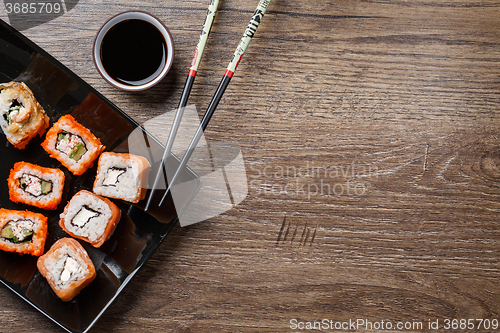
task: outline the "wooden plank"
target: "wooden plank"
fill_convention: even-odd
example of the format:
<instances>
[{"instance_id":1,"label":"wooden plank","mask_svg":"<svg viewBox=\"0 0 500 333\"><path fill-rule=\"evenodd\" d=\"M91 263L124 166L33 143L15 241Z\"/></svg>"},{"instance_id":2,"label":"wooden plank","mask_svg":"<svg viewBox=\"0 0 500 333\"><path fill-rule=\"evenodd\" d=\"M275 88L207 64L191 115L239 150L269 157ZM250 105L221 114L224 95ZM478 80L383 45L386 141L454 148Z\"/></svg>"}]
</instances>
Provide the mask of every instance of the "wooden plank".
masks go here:
<instances>
[{"instance_id":1,"label":"wooden plank","mask_svg":"<svg viewBox=\"0 0 500 333\"><path fill-rule=\"evenodd\" d=\"M176 228L94 327L92 332L290 332L293 318L297 322L366 320L373 322L421 322L424 327L402 331L443 331L444 319L500 319L499 263L500 155L498 107L500 103L500 5L493 1L316 1L288 2L274 0L205 133L209 142L230 142L241 146L249 184L249 197L227 213L196 226ZM176 107L205 12L206 1L81 1L72 12L24 33L141 123ZM94 35L107 17L127 9L144 9L162 18L172 32L176 47L175 66L164 81L149 91L133 94L119 91L104 83L93 67L91 48ZM257 2L230 0L222 2L190 99L202 115ZM53 332L57 326L15 297L7 288L0 288L0 314L9 330L35 329L39 332ZM440 320L440 330L429 330L429 321Z\"/></svg>"}]
</instances>

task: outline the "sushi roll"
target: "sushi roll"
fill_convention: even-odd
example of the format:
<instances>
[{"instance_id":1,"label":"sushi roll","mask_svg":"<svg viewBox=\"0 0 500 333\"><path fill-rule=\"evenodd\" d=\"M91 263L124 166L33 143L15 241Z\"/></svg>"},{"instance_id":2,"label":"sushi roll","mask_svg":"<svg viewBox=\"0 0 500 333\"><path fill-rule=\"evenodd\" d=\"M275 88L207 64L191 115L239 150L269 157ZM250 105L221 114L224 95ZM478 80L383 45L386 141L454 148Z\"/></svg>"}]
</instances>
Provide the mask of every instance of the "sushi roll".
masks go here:
<instances>
[{"instance_id":1,"label":"sushi roll","mask_svg":"<svg viewBox=\"0 0 500 333\"><path fill-rule=\"evenodd\" d=\"M22 254L29 254L35 256L39 256L43 254L46 239L48 234L47 217L41 214L27 211L7 210L0 207L0 250Z\"/></svg>"},{"instance_id":2,"label":"sushi roll","mask_svg":"<svg viewBox=\"0 0 500 333\"><path fill-rule=\"evenodd\" d=\"M0 124L2 129L5 134L8 141L19 149L24 149L31 139L37 135L42 136L49 126L49 119L44 110L37 101L29 88L24 83L12 82L0 84Z\"/></svg>"},{"instance_id":3,"label":"sushi roll","mask_svg":"<svg viewBox=\"0 0 500 333\"><path fill-rule=\"evenodd\" d=\"M42 147L48 152L50 156L58 160L75 175L81 175L90 168L95 160L105 148L101 143L99 139L94 136L89 130L80 124L70 115L65 115L60 118L49 130L43 143Z\"/></svg>"},{"instance_id":4,"label":"sushi roll","mask_svg":"<svg viewBox=\"0 0 500 333\"><path fill-rule=\"evenodd\" d=\"M147 159L141 156L134 155L130 154L105 152L99 158L97 174L93 187L93 191L98 194L104 196L118 199L122 199L129 202L136 203L145 198L147 187L150 165Z\"/></svg>"},{"instance_id":5,"label":"sushi roll","mask_svg":"<svg viewBox=\"0 0 500 333\"><path fill-rule=\"evenodd\" d=\"M99 196L91 192L85 190L81 190L71 198L60 217L59 225L64 231L73 237L83 240L98 248L112 235L121 216L121 212L117 206L108 199Z\"/></svg>"},{"instance_id":6,"label":"sushi roll","mask_svg":"<svg viewBox=\"0 0 500 333\"><path fill-rule=\"evenodd\" d=\"M60 169L46 168L25 162L17 162L11 170L9 175L8 182L10 200L16 203L22 203L34 206L42 209L55 210L61 201L65 178L64 174Z\"/></svg>"},{"instance_id":7,"label":"sushi roll","mask_svg":"<svg viewBox=\"0 0 500 333\"><path fill-rule=\"evenodd\" d=\"M78 241L70 238L61 238L53 244L47 253L37 259L37 267L40 272L47 280L52 289L61 300L67 302L73 299L80 291L91 283L95 279L96 275L95 267L84 248Z\"/></svg>"}]
</instances>

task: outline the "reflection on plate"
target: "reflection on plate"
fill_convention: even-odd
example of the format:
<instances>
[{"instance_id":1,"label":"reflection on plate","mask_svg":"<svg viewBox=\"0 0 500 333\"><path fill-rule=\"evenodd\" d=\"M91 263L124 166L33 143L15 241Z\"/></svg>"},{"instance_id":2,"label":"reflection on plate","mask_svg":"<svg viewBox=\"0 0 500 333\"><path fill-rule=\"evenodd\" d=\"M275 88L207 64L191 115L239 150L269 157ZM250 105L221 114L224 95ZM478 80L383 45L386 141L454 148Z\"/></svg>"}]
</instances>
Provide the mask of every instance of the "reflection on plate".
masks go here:
<instances>
[{"instance_id":1,"label":"reflection on plate","mask_svg":"<svg viewBox=\"0 0 500 333\"><path fill-rule=\"evenodd\" d=\"M118 200L113 200L122 211L122 217L112 237L101 247L97 249L82 241L96 268L97 278L70 302L63 302L57 297L36 267L36 258L0 251L0 281L22 298L69 332L85 332L92 326L137 271L150 257L177 221L177 214L171 201L149 214L143 211L144 202L134 205ZM48 54L4 22L0 20L0 82L23 81L29 86L53 123L62 115L71 114L75 119L94 133L106 147L106 151L128 152L128 137L130 133L140 131L141 135L148 144L148 157L152 166L151 176L155 176L159 161L151 160L151 152L162 152L163 147L134 121L73 73ZM91 190L96 172L96 165L81 176L74 176L56 160L49 157L40 145L43 138L33 138L24 151L14 148L6 139L4 134L0 132L0 187L0 207L8 209L29 210L41 213L48 217L49 233L46 244L46 251L58 239L67 236L58 225L59 215L69 199L81 189ZM59 168L66 173L66 181L62 201L57 210L47 211L20 204L15 204L9 200L6 180L13 165L19 161L25 161L46 167ZM183 176L184 180L196 179L196 175L188 170ZM179 160L171 156L169 168L175 168ZM150 185L155 180L149 179Z\"/></svg>"}]
</instances>

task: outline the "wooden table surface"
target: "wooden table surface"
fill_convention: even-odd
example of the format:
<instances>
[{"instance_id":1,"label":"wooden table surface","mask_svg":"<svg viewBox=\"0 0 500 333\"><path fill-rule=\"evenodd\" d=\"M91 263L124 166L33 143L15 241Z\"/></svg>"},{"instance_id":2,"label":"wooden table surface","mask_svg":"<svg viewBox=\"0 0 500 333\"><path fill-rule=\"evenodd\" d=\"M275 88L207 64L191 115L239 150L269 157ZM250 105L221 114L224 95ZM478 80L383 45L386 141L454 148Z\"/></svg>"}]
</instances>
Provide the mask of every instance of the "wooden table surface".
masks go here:
<instances>
[{"instance_id":1,"label":"wooden table surface","mask_svg":"<svg viewBox=\"0 0 500 333\"><path fill-rule=\"evenodd\" d=\"M477 331L481 319L493 328L500 318L500 132L500 2L482 0L388 0L384 1L328 0L298 1L273 0L206 132L208 142L228 142L241 147L248 180L249 196L232 210L204 222L183 228L178 225L90 331L95 332L282 332L307 331L307 322L321 321L324 331L334 331L335 325L362 320L373 326L358 326L358 331L380 331L389 322L394 331L400 322L399 331L445 331L446 320L457 320L458 331ZM21 31L140 123L176 108L209 1L193 0L134 1L130 0L81 0L68 13L53 20ZM176 50L173 69L160 84L139 94L120 91L106 83L94 68L91 51L94 36L107 17L132 8L151 12L165 22L173 36ZM189 102L204 112L258 1L222 0ZM0 331L63 332L55 324L3 287L0 291ZM459 325L472 318L473 328ZM439 329L428 325L439 320ZM1 19L8 19L2 7Z\"/></svg>"}]
</instances>

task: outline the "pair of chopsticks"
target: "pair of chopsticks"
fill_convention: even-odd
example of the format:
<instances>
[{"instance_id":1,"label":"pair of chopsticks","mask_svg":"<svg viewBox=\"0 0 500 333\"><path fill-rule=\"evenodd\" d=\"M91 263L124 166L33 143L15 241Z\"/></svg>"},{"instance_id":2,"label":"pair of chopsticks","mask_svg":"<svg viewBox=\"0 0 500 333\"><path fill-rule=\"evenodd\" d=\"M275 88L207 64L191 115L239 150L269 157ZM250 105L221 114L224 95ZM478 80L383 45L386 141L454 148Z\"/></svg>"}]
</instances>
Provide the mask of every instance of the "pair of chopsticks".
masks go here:
<instances>
[{"instance_id":1,"label":"pair of chopsticks","mask_svg":"<svg viewBox=\"0 0 500 333\"><path fill-rule=\"evenodd\" d=\"M241 39L210 103L174 175L170 180L167 189L158 206L161 206L175 184L187 164L225 91L239 63L258 27L271 1L272 0L260 0L260 1ZM181 97L180 103L173 121L172 126L160 165L156 175L155 181L150 193L144 210L148 211L156 189L165 169L165 163L171 151L184 111L200 62L215 16L218 6L219 0L211 0L208 9L207 14L193 58Z\"/></svg>"}]
</instances>

